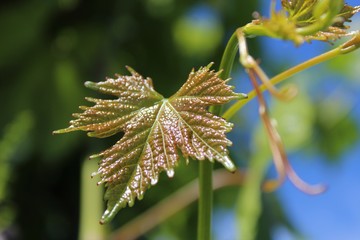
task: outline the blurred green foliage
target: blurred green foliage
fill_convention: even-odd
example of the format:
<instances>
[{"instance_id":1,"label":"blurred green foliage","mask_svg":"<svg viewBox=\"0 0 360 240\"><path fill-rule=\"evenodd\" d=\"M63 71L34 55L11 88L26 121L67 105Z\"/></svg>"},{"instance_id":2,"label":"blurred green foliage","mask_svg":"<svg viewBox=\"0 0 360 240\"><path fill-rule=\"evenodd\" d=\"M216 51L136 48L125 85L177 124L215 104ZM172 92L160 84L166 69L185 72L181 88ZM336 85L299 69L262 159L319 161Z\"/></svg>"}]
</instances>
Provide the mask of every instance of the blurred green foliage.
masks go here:
<instances>
[{"instance_id":1,"label":"blurred green foliage","mask_svg":"<svg viewBox=\"0 0 360 240\"><path fill-rule=\"evenodd\" d=\"M206 2L165 0L110 0L106 1L52 0L47 1L31 0L6 0L0 2L0 97L3 105L0 122L0 239L77 239L79 228L80 165L85 157L110 146L119 136L105 140L85 138L85 134L75 133L55 137L51 135L52 131L66 126L72 112L77 112L77 106L85 104L84 97L94 95L82 86L85 81L100 81L116 73L125 73L124 65L129 65L141 74L152 78L156 89L167 98L183 84L192 68L206 65L213 60L218 67L226 42L234 30L250 21L252 12L258 9L257 1L219 0L210 0ZM334 125L326 126L327 113L334 113L334 108L326 113L324 106L334 105L320 105L303 95L292 106L276 106L274 112L279 122L283 121L280 131L290 135L288 146L295 151L308 139L312 128L316 134L311 142L319 142L324 152L337 157L359 136L353 119L343 118ZM109 228L115 229L146 210L197 176L197 163L192 160L188 166L181 162L173 180L162 174L156 187L148 190L143 201L137 201L135 207L123 209ZM258 192L247 196L254 207L258 214L249 216L257 239L270 239L271 227L279 222L290 227L276 197L272 195L265 196ZM193 239L196 231L196 203L175 215L140 239ZM220 191L225 198L215 196L215 207L233 208L236 201L244 196L237 197L238 187ZM252 128L241 122L241 130L255 142L265 136L249 132ZM192 16L195 10L213 13L210 23ZM290 111L294 108L303 110L298 112L306 116L306 122L295 119L288 121ZM264 151L259 164L264 173L270 156ZM258 56L256 41L250 41L251 54ZM252 184L259 185L263 179L261 174ZM249 138L237 137L237 141L242 142L248 142ZM333 64L348 67L352 65L342 62ZM257 165L256 160L248 166ZM293 129L294 125L302 127ZM299 139L292 138L295 134Z\"/></svg>"},{"instance_id":2,"label":"blurred green foliage","mask_svg":"<svg viewBox=\"0 0 360 240\"><path fill-rule=\"evenodd\" d=\"M85 157L111 145L114 139L99 141L77 133L55 137L51 135L52 131L66 126L73 112L77 112L77 106L85 104L84 97L92 95L83 86L84 81L100 81L116 73L125 73L124 65L129 65L145 76L151 76L157 90L166 96L171 96L183 83L192 68L207 64L213 60L217 66L228 37L237 26L245 24L256 7L256 1L245 6L238 1L210 1L206 4L200 4L195 1L153 0L112 0L104 2L96 1L61 0L40 1L36 0L22 1L6 1L0 2L0 72L1 80L0 97L4 104L0 120L2 145L7 153L16 148L16 154L6 155L6 164L12 167L2 167L1 179L8 179L2 185L6 190L6 201L2 196L0 214L4 214L5 206L11 206L16 214L8 224L0 227L3 237L21 236L27 239L76 239L79 221L80 163ZM197 164L192 163L184 170L180 170L185 166L180 166L174 179L168 181L167 177L161 176L163 181L146 194L146 201L137 202L136 207L124 210L113 224L116 228L193 178L197 176ZM183 217L169 221L169 226L160 229L179 229L175 232L180 238L193 236L196 210L195 204ZM183 25L193 8L211 9L216 15L216 28L209 23L206 31L201 31L203 25ZM194 51L184 51L181 38L185 38L192 32L199 35L185 46ZM5 127L10 123L17 131L9 133ZM8 145L4 142L11 138L20 139ZM199 46L206 46L202 53L197 50ZM25 110L29 118L20 117ZM28 143L27 147L22 146L24 140ZM189 228L191 231L180 230ZM187 28L198 27L192 30ZM180 229L177 224L183 225ZM21 161L16 160L21 156Z\"/></svg>"},{"instance_id":3,"label":"blurred green foliage","mask_svg":"<svg viewBox=\"0 0 360 240\"><path fill-rule=\"evenodd\" d=\"M13 166L14 168L15 163L21 161L25 156L30 148L29 137L32 133L31 131L33 124L33 118L31 114L27 111L23 111L18 114L13 122L5 127L4 135L0 142L0 203L4 202L4 205L0 205L0 230L7 228L11 224L15 217L14 208L13 204L8 202L8 191L7 186L9 183L11 175L14 171Z\"/></svg>"}]
</instances>

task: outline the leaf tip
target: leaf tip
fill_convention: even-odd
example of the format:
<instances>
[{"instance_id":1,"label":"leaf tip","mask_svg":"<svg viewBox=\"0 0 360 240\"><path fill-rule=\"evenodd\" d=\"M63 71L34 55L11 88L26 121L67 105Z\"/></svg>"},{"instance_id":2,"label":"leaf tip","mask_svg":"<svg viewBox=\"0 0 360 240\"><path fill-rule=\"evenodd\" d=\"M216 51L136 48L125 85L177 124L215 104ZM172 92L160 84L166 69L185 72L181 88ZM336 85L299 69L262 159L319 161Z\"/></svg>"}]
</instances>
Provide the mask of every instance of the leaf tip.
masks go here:
<instances>
[{"instance_id":1,"label":"leaf tip","mask_svg":"<svg viewBox=\"0 0 360 240\"><path fill-rule=\"evenodd\" d=\"M111 211L107 209L103 214L99 222L102 225L109 223L115 216L117 212L118 211L114 211L114 209L118 208L120 206L115 206Z\"/></svg>"},{"instance_id":2,"label":"leaf tip","mask_svg":"<svg viewBox=\"0 0 360 240\"><path fill-rule=\"evenodd\" d=\"M248 97L248 95L244 93L237 93L237 96L239 100L243 99L247 99Z\"/></svg>"},{"instance_id":3,"label":"leaf tip","mask_svg":"<svg viewBox=\"0 0 360 240\"><path fill-rule=\"evenodd\" d=\"M89 81L87 81L84 83L85 87L86 87L93 90L98 90L99 88L97 84L97 83Z\"/></svg>"},{"instance_id":4,"label":"leaf tip","mask_svg":"<svg viewBox=\"0 0 360 240\"><path fill-rule=\"evenodd\" d=\"M96 159L97 158L103 155L100 153L98 154L94 154L89 157L90 160Z\"/></svg>"},{"instance_id":5,"label":"leaf tip","mask_svg":"<svg viewBox=\"0 0 360 240\"><path fill-rule=\"evenodd\" d=\"M70 126L70 127L62 129L56 130L53 131L52 134L53 135L67 133L78 130L79 129L72 126Z\"/></svg>"},{"instance_id":6,"label":"leaf tip","mask_svg":"<svg viewBox=\"0 0 360 240\"><path fill-rule=\"evenodd\" d=\"M214 62L210 62L206 67L208 69L209 69L213 66Z\"/></svg>"},{"instance_id":7,"label":"leaf tip","mask_svg":"<svg viewBox=\"0 0 360 240\"><path fill-rule=\"evenodd\" d=\"M153 186L157 184L158 180L158 178L159 177L155 176L151 178L151 185L153 185Z\"/></svg>"},{"instance_id":8,"label":"leaf tip","mask_svg":"<svg viewBox=\"0 0 360 240\"><path fill-rule=\"evenodd\" d=\"M135 203L135 199L131 197L129 201L128 200L128 205L129 207L133 207Z\"/></svg>"},{"instance_id":9,"label":"leaf tip","mask_svg":"<svg viewBox=\"0 0 360 240\"><path fill-rule=\"evenodd\" d=\"M231 172L235 172L237 169L233 162L228 156L225 156L221 159L223 160L222 163L226 169L230 171Z\"/></svg>"},{"instance_id":10,"label":"leaf tip","mask_svg":"<svg viewBox=\"0 0 360 240\"><path fill-rule=\"evenodd\" d=\"M128 71L133 75L137 75L138 74L134 69L127 65L125 66Z\"/></svg>"},{"instance_id":11,"label":"leaf tip","mask_svg":"<svg viewBox=\"0 0 360 240\"><path fill-rule=\"evenodd\" d=\"M87 136L91 137L95 137L98 135L94 132L89 132L88 131Z\"/></svg>"},{"instance_id":12,"label":"leaf tip","mask_svg":"<svg viewBox=\"0 0 360 240\"><path fill-rule=\"evenodd\" d=\"M175 171L174 173L174 169L168 169L166 172L169 178L170 178L174 177Z\"/></svg>"},{"instance_id":13,"label":"leaf tip","mask_svg":"<svg viewBox=\"0 0 360 240\"><path fill-rule=\"evenodd\" d=\"M99 172L95 172L91 173L91 178L93 178L99 174Z\"/></svg>"},{"instance_id":14,"label":"leaf tip","mask_svg":"<svg viewBox=\"0 0 360 240\"><path fill-rule=\"evenodd\" d=\"M52 135L58 134L62 133L61 130L54 130L56 131L52 131Z\"/></svg>"},{"instance_id":15,"label":"leaf tip","mask_svg":"<svg viewBox=\"0 0 360 240\"><path fill-rule=\"evenodd\" d=\"M113 217L111 214L112 213L108 210L106 210L102 216L99 222L102 226L103 225L111 221Z\"/></svg>"}]
</instances>

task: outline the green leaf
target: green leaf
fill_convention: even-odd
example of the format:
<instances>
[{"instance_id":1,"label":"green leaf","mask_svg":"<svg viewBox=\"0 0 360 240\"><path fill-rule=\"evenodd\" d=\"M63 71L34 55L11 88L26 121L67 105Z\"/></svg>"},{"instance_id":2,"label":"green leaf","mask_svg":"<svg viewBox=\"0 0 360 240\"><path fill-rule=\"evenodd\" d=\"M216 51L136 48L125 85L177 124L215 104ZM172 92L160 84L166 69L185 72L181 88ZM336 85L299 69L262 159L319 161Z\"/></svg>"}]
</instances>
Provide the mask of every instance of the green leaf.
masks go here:
<instances>
[{"instance_id":1,"label":"green leaf","mask_svg":"<svg viewBox=\"0 0 360 240\"><path fill-rule=\"evenodd\" d=\"M97 173L101 176L100 184L105 182L107 189L105 196L107 203L107 209L101 219L101 223L105 223L111 220L120 209L134 204L135 198L141 199L148 188L157 183L159 173L165 170L170 178L174 175L174 168L177 164L179 159L179 150L186 159L193 158L200 160L207 159L220 162L230 171L234 171L235 167L229 157L227 148L231 143L224 134L232 129L232 124L227 122L222 118L214 115L207 111L207 107L218 104L223 104L233 99L240 99L243 95L234 93L224 80L219 78L220 72L209 71L211 64L196 71L191 72L187 81L176 94L167 99L162 96L153 89L151 78L145 79L132 69L128 68L132 76L121 76L117 75L115 79L108 79L104 82L95 83L86 81L85 85L90 88L116 97L116 99L102 99L86 98L96 104L91 107L80 106L84 113L74 114L75 120L70 121L70 127L62 130L55 131L55 133L63 133L77 130L88 131L88 135L94 137L107 137L123 131L125 135L112 147L92 157L102 159Z\"/></svg>"}]
</instances>

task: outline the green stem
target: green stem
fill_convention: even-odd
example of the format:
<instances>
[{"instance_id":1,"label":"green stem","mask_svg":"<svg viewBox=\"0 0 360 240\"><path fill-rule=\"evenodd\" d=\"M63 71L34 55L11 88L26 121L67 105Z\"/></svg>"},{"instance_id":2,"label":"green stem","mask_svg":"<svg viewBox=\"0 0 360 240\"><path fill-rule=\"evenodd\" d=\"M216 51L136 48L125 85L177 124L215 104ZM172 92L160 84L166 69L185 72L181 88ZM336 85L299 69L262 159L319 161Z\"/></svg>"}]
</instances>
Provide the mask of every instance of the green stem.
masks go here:
<instances>
[{"instance_id":1,"label":"green stem","mask_svg":"<svg viewBox=\"0 0 360 240\"><path fill-rule=\"evenodd\" d=\"M212 173L213 165L209 160L200 161L199 172L199 198L198 221L198 240L211 240L211 227L213 194L212 193Z\"/></svg>"},{"instance_id":2,"label":"green stem","mask_svg":"<svg viewBox=\"0 0 360 240\"><path fill-rule=\"evenodd\" d=\"M212 189L212 177L213 163L207 160L203 160L205 161L200 161L199 172L199 197L198 220L198 225L197 234L198 240L211 240L211 231L212 209L212 200L213 196ZM225 80L229 78L230 74L233 64L238 48L238 43L236 33L234 33L229 40L225 49L220 65L220 70L222 70L220 77ZM220 115L222 110L221 106L213 106L208 110L216 115Z\"/></svg>"},{"instance_id":3,"label":"green stem","mask_svg":"<svg viewBox=\"0 0 360 240\"><path fill-rule=\"evenodd\" d=\"M87 159L83 163L81 170L81 181L80 218L79 235L78 239L81 240L96 239L101 240L106 239L106 228L98 223L98 219L101 215L103 210L103 190L101 186L96 186L93 181L89 181L90 179L91 173L97 169L98 165L97 161Z\"/></svg>"},{"instance_id":4,"label":"green stem","mask_svg":"<svg viewBox=\"0 0 360 240\"><path fill-rule=\"evenodd\" d=\"M223 71L222 72L220 75L221 78L225 80L225 79L229 78L233 65L235 57L237 53L238 49L238 42L236 32L234 32L228 42L223 55L222 58L219 69Z\"/></svg>"}]
</instances>

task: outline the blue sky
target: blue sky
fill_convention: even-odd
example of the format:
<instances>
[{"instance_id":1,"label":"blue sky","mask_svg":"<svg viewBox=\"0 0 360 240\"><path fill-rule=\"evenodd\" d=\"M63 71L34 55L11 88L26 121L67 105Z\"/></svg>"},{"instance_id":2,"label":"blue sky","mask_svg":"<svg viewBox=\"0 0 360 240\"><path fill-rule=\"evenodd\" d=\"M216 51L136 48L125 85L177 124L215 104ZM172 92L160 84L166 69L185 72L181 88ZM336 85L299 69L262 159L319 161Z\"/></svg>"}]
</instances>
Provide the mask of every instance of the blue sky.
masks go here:
<instances>
[{"instance_id":1,"label":"blue sky","mask_svg":"<svg viewBox=\"0 0 360 240\"><path fill-rule=\"evenodd\" d=\"M290 221L299 231L305 240L353 240L360 239L360 190L358 186L360 182L360 139L341 156L341 161L330 165L324 155L319 154L308 154L300 152L294 153L289 156L293 167L300 176L305 180L312 183L326 183L328 190L323 194L316 196L309 196L295 188L290 182L286 181L284 185L276 191ZM326 43L317 43L307 44L298 48L294 47L292 43L265 38L260 40L263 51L261 58L265 64L270 59L277 59L274 64L290 67L319 54L330 48ZM353 101L351 116L357 119L357 124L360 129L360 80L358 76L360 63L360 52L352 53L354 58L352 74L348 74L351 79L339 79L339 76L327 76L327 89L339 88L343 96ZM230 212L223 209L217 209L214 217L215 239L234 239L235 227L235 216ZM273 240L286 240L299 239L284 228L280 227L273 232ZM264 0L262 15L267 15L271 0ZM345 1L351 6L360 5L359 0ZM359 30L360 22L360 16L354 19L354 24ZM253 110L252 117L256 117L257 111ZM225 234L221 229L225 226L227 230ZM311 74L315 74L320 69L315 69ZM269 73L270 77L275 73Z\"/></svg>"},{"instance_id":2,"label":"blue sky","mask_svg":"<svg viewBox=\"0 0 360 240\"><path fill-rule=\"evenodd\" d=\"M291 160L294 168L303 178L312 182L325 182L328 186L328 191L322 195L316 196L308 196L295 188L288 181L278 190L278 194L285 210L290 220L306 239L311 240L335 240L342 239L347 240L360 239L360 189L358 186L360 183L360 140L351 149L341 156L341 162L334 164L328 164L324 156L320 155L311 156L300 153L291 155ZM289 44L284 45L282 41L264 40L261 45L267 50L265 56L276 56L286 62L293 64L304 60L325 50L327 46L322 43L313 44L296 49ZM341 86L346 95L357 96L352 98L354 102L354 108L351 113L354 118L360 120L360 82L358 83L355 91L346 90L346 86ZM283 229L280 229L274 233L274 239L279 240L287 240L296 238ZM352 53L357 57L354 65L360 66L360 53ZM348 4L353 6L360 3L359 1L347 1ZM354 25L358 25L359 17L354 20ZM280 47L284 51L272 51ZM270 1L265 1L265 10ZM352 80L360 80L354 75Z\"/></svg>"},{"instance_id":3,"label":"blue sky","mask_svg":"<svg viewBox=\"0 0 360 240\"><path fill-rule=\"evenodd\" d=\"M316 196L310 196L303 193L296 189L287 181L278 191L283 206L292 222L301 233L308 239L321 240L356 239L360 239L360 193L358 185L360 181L359 169L360 169L359 157L360 141L352 149L342 156L342 160L340 164L330 165L325 163L323 156L319 155L309 159L304 160L304 156L300 154L291 156L293 167L305 178L314 180L311 182L322 181L327 183L328 189L326 193ZM276 239L282 240L289 239L285 236L278 235Z\"/></svg>"}]
</instances>

